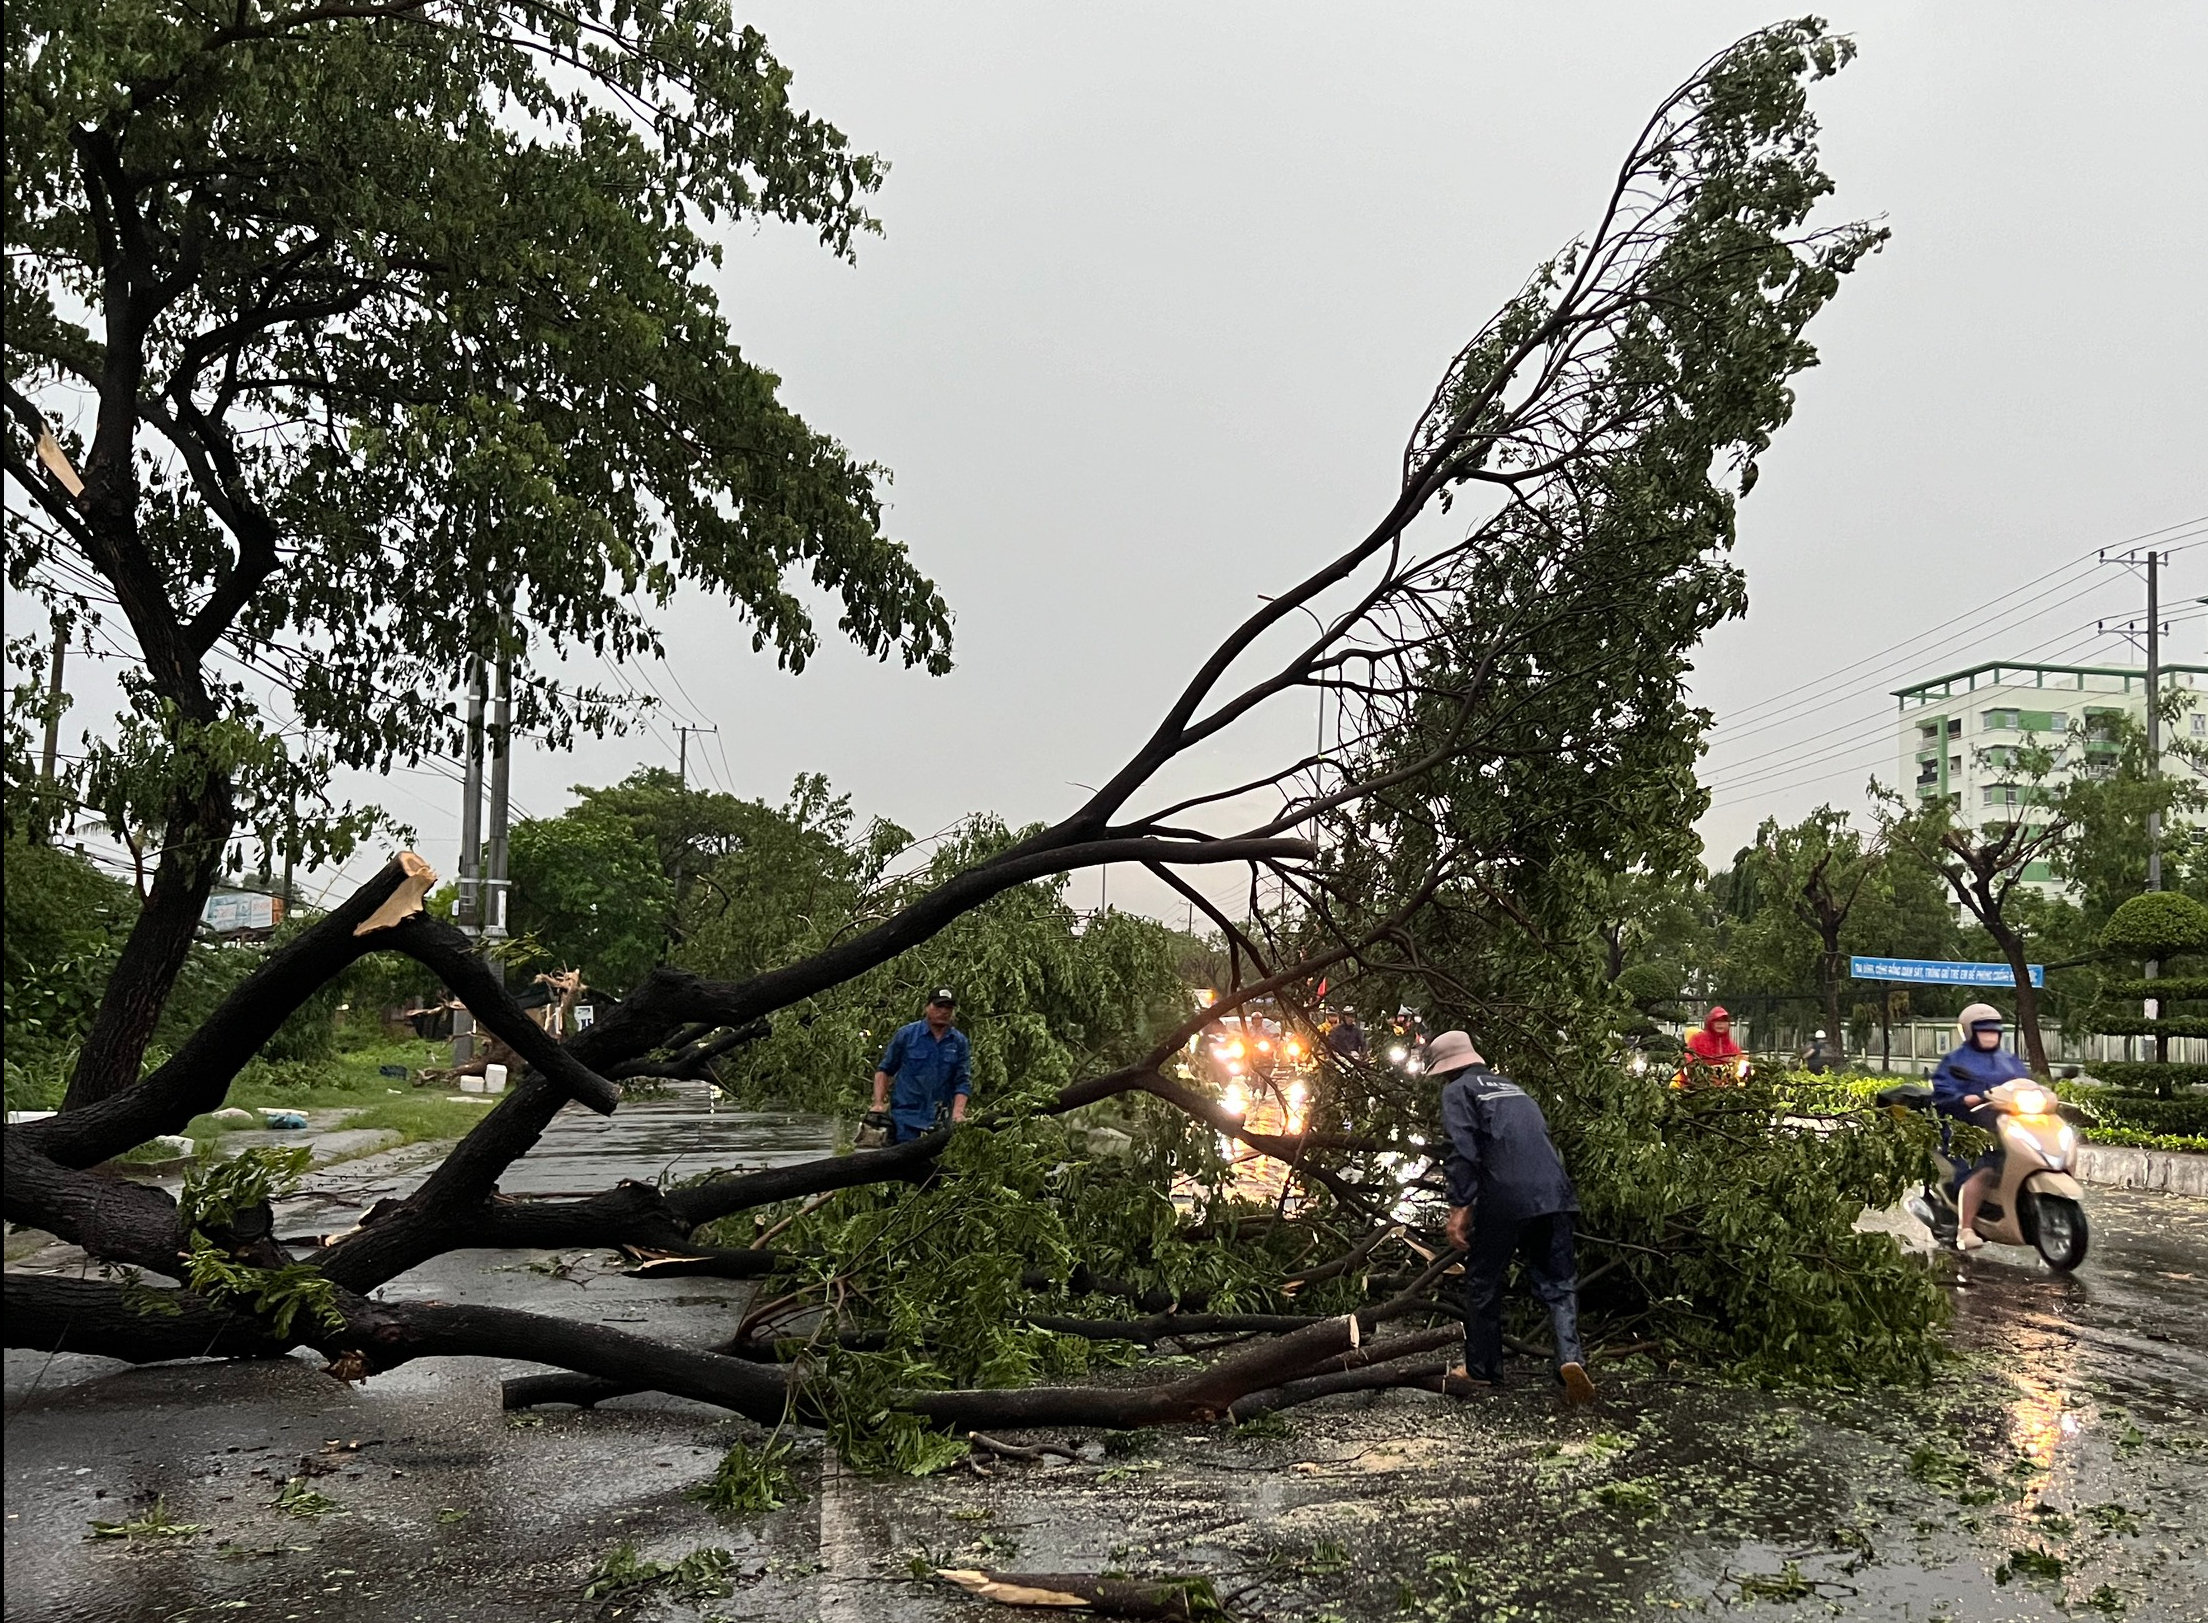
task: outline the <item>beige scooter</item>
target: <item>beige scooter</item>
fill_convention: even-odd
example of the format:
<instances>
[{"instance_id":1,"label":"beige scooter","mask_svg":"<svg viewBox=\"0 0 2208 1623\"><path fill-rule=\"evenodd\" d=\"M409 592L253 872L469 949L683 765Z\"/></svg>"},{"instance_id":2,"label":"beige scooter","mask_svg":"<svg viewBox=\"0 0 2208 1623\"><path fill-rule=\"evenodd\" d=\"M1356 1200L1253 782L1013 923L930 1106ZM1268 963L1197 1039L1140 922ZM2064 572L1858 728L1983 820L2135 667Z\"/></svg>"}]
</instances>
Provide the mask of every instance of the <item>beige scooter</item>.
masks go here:
<instances>
[{"instance_id":1,"label":"beige scooter","mask_svg":"<svg viewBox=\"0 0 2208 1623\"><path fill-rule=\"evenodd\" d=\"M1995 1130L2005 1154L1996 1183L1980 1204L1973 1228L1989 1243L2034 1247L2053 1270L2067 1273L2084 1261L2090 1236L2079 1183L2072 1174L2080 1139L2072 1123L2085 1118L2037 1080L2023 1077L1999 1084L1984 1096L1998 1116ZM1957 1194L1970 1166L1942 1150L1943 1178L1908 1199L1904 1205L1944 1243L1953 1244L1958 1228ZM1923 1084L1906 1084L1883 1091L1879 1101L1930 1111L1933 1091Z\"/></svg>"}]
</instances>

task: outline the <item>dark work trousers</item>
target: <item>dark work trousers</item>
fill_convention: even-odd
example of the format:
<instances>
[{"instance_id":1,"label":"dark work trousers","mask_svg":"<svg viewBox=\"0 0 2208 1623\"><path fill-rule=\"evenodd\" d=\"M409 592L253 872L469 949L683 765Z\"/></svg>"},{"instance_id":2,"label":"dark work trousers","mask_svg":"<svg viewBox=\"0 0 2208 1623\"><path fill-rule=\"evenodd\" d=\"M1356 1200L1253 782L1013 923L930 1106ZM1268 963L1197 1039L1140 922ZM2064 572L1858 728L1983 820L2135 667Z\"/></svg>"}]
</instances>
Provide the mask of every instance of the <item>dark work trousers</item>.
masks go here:
<instances>
[{"instance_id":1,"label":"dark work trousers","mask_svg":"<svg viewBox=\"0 0 2208 1623\"><path fill-rule=\"evenodd\" d=\"M1509 1265L1514 1255L1523 1256L1533 1293L1549 1307L1558 1363L1584 1363L1585 1357L1578 1330L1572 1214L1567 1212L1520 1219L1483 1215L1477 1219L1465 1268L1466 1328L1466 1370L1472 1377L1489 1380L1500 1379L1502 1349L1502 1301Z\"/></svg>"}]
</instances>

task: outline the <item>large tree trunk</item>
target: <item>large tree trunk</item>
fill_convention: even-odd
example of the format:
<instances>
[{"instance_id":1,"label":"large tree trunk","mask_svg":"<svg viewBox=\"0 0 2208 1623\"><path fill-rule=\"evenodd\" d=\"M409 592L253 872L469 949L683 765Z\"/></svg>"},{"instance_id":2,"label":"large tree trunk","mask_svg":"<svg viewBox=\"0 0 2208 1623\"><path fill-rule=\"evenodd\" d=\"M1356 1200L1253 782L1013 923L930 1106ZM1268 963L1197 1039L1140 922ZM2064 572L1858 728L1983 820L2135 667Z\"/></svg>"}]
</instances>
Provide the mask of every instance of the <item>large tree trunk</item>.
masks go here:
<instances>
[{"instance_id":1,"label":"large tree trunk","mask_svg":"<svg viewBox=\"0 0 2208 1623\"><path fill-rule=\"evenodd\" d=\"M1844 960L1835 938L1828 938L1822 962L1822 993L1825 1017L1825 1027L1828 1037L1840 1042L1842 1033L1841 992L1842 979L1841 966Z\"/></svg>"},{"instance_id":2,"label":"large tree trunk","mask_svg":"<svg viewBox=\"0 0 2208 1623\"><path fill-rule=\"evenodd\" d=\"M2038 992L2031 981L2025 948L2021 938L1996 917L1987 921L1988 930L2002 950L2013 975L2016 991L2017 1024L2025 1042L2028 1062L2034 1074L2044 1079L2051 1076L2039 1020Z\"/></svg>"},{"instance_id":3,"label":"large tree trunk","mask_svg":"<svg viewBox=\"0 0 2208 1623\"><path fill-rule=\"evenodd\" d=\"M140 1064L192 944L234 823L231 788L225 775L210 772L195 794L179 793L170 800L162 855L146 900L110 976L82 1047L61 1109L69 1111L109 1098L138 1081Z\"/></svg>"}]
</instances>

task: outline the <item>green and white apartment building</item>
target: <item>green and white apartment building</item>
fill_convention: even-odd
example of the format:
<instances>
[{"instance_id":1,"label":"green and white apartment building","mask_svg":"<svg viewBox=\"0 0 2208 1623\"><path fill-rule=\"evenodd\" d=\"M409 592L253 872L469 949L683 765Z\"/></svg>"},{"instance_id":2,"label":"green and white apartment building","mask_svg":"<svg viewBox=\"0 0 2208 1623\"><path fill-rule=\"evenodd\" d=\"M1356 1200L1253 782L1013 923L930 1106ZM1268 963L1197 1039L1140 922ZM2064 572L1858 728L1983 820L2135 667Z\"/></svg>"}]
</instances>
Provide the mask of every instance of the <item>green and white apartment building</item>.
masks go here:
<instances>
[{"instance_id":1,"label":"green and white apartment building","mask_svg":"<svg viewBox=\"0 0 2208 1623\"><path fill-rule=\"evenodd\" d=\"M2147 692L2145 667L2082 666L1997 662L1921 681L1897 691L1899 782L1920 804L1943 795L1971 825L2034 815L2032 787L2015 768L2015 751L2027 742L2061 750L2053 777L2107 770L2119 746L2112 737L2095 738L2094 718L2123 715L2144 723ZM2179 738L2208 746L2208 666L2173 664L2160 667L2162 685L2195 694L2197 702L2165 733L2165 747ZM2042 1030L2057 1063L2145 1058L2136 1038L2068 1034L2050 1022ZM1951 1028L1935 1022L1910 1026L1904 1060L1896 1033L1898 1068L1924 1070L1952 1038ZM2178 1037L2170 1042L2171 1059L2208 1062L2208 1040ZM2208 776L2201 759L2189 754L2164 754L2164 771ZM2053 883L2042 865L2033 865L2024 877L2045 887Z\"/></svg>"},{"instance_id":2,"label":"green and white apartment building","mask_svg":"<svg viewBox=\"0 0 2208 1623\"><path fill-rule=\"evenodd\" d=\"M1978 823L2031 814L2032 791L2015 768L2018 746L2031 743L2059 750L2055 777L2096 770L2118 747L2113 737L2096 738L2095 718L2122 716L2144 723L2147 692L2145 667L2073 666L1996 662L1922 681L1898 690L1900 785L1921 802L1944 796L1967 822ZM2208 666L2169 664L2159 669L2163 686L2196 692L2200 701L2171 729L2180 736L2208 745ZM2206 775L2201 762L2187 756L2167 755L2166 771ZM2082 722L2082 744L2068 744L2067 735ZM2045 883L2046 873L2027 871L2026 878Z\"/></svg>"}]
</instances>

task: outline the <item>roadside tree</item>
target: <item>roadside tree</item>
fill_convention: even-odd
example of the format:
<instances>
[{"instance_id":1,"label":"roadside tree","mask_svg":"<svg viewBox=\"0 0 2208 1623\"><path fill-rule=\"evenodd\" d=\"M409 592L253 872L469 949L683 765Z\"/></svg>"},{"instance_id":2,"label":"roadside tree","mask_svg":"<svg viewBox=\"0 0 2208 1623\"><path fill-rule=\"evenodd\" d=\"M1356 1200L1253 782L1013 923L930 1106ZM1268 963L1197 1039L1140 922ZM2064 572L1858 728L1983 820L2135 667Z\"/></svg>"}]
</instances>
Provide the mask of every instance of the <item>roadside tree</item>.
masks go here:
<instances>
[{"instance_id":1,"label":"roadside tree","mask_svg":"<svg viewBox=\"0 0 2208 1623\"><path fill-rule=\"evenodd\" d=\"M880 166L789 100L787 71L721 7L397 4L331 13L26 2L8 14L6 335L11 582L131 649L127 713L70 768L65 789L119 831L159 831L151 885L79 1051L70 1102L91 1105L131 1086L217 874L252 842L306 864L347 853L380 819L327 795L334 766L380 770L459 749L454 697L472 663L511 669L515 728L553 743L615 722L624 701L560 682L559 659L577 649L625 660L657 652L651 609L684 587L719 596L784 663L801 667L818 638L795 582L822 589L859 647L941 670L950 650L946 607L879 522L878 473L779 404L774 376L741 356L706 279L720 258L704 228L764 216L803 225L840 256L866 231Z\"/></svg>"},{"instance_id":2,"label":"roadside tree","mask_svg":"<svg viewBox=\"0 0 2208 1623\"><path fill-rule=\"evenodd\" d=\"M2026 883L2029 869L2046 863L2067 837L2070 827L2062 815L2027 803L2010 817L1971 828L1945 801L1911 807L1898 792L1873 782L1871 792L1883 842L1892 851L1942 880L1967 914L1983 929L2012 971L2017 1023L2033 1073L2044 1077L2050 1074L2039 1018L2040 997L2030 978L2028 938L2024 925L2040 898Z\"/></svg>"}]
</instances>

